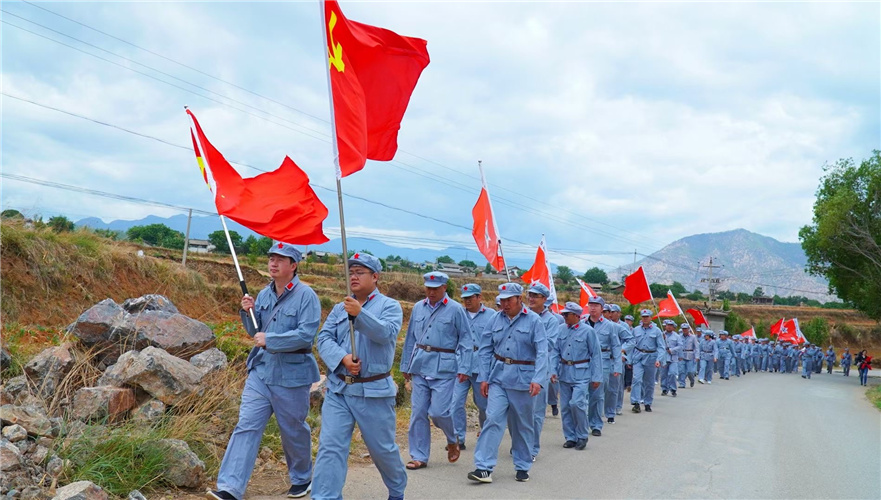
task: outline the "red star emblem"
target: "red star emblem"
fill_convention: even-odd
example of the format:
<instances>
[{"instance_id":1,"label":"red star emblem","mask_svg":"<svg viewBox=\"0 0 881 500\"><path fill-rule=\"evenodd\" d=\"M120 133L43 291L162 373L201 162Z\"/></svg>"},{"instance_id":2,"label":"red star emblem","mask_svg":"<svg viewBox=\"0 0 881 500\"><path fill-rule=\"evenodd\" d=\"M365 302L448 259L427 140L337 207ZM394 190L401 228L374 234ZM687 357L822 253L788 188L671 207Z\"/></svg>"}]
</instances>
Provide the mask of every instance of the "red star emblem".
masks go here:
<instances>
[{"instance_id":1,"label":"red star emblem","mask_svg":"<svg viewBox=\"0 0 881 500\"><path fill-rule=\"evenodd\" d=\"M447 304L448 300L446 298L443 300L443 304Z\"/></svg>"},{"instance_id":2,"label":"red star emblem","mask_svg":"<svg viewBox=\"0 0 881 500\"><path fill-rule=\"evenodd\" d=\"M283 243L278 243L278 246L276 246L280 249L283 248Z\"/></svg>"},{"instance_id":3,"label":"red star emblem","mask_svg":"<svg viewBox=\"0 0 881 500\"><path fill-rule=\"evenodd\" d=\"M358 259L359 257L359 253L355 253L353 256L354 259Z\"/></svg>"},{"instance_id":4,"label":"red star emblem","mask_svg":"<svg viewBox=\"0 0 881 500\"><path fill-rule=\"evenodd\" d=\"M463 286L463 290L466 290L467 292L468 288L466 285L464 288Z\"/></svg>"},{"instance_id":5,"label":"red star emblem","mask_svg":"<svg viewBox=\"0 0 881 500\"><path fill-rule=\"evenodd\" d=\"M503 285L502 288L502 290L506 290L506 286Z\"/></svg>"}]
</instances>

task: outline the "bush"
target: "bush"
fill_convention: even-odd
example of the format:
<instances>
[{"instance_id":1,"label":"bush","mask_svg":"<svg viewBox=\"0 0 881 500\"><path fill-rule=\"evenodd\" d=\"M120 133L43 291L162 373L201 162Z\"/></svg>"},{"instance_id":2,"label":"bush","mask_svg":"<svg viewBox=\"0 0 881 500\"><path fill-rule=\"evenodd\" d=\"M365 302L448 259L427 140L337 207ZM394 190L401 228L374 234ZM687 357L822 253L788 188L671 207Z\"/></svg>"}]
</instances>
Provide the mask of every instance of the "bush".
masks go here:
<instances>
[{"instance_id":1,"label":"bush","mask_svg":"<svg viewBox=\"0 0 881 500\"><path fill-rule=\"evenodd\" d=\"M830 327L828 321L824 318L817 317L806 323L803 329L803 332L808 341L814 344L821 345L827 345L830 338Z\"/></svg>"},{"instance_id":2,"label":"bush","mask_svg":"<svg viewBox=\"0 0 881 500\"><path fill-rule=\"evenodd\" d=\"M835 329L842 339L846 341L853 342L858 342L861 336L859 330L852 326L846 323L838 323L835 325Z\"/></svg>"},{"instance_id":3,"label":"bush","mask_svg":"<svg viewBox=\"0 0 881 500\"><path fill-rule=\"evenodd\" d=\"M732 334L739 334L746 331L751 327L750 323L736 312L731 311L725 319L725 330Z\"/></svg>"}]
</instances>

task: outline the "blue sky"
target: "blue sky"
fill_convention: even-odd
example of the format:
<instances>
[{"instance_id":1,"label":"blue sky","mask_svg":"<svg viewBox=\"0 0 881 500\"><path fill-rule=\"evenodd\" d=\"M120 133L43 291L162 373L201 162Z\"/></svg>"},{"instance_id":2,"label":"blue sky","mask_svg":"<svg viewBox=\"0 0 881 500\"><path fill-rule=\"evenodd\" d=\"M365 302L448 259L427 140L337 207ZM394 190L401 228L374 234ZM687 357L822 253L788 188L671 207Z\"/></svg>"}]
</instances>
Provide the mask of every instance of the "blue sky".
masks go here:
<instances>
[{"instance_id":1,"label":"blue sky","mask_svg":"<svg viewBox=\"0 0 881 500\"><path fill-rule=\"evenodd\" d=\"M395 162L373 164L342 182L345 192L451 222L443 224L354 199L346 199L347 225L354 234L419 246L470 243L470 211L478 193L477 159L483 160L503 237L511 240L509 251L531 254L544 232L554 261L578 269L629 262L634 249L647 254L683 236L741 227L785 241L797 241L798 229L811 221L814 196L824 164L845 157L865 158L880 144L881 7L876 3L556 3L342 2L347 17L427 39L432 62L424 72L404 120ZM320 186L333 187L324 53L318 2L228 3L28 3L2 3L2 92L185 146L189 144L185 104L196 112L209 138L229 159L266 169L276 168L287 154ZM202 184L191 152L2 95L2 170L9 173L211 211L213 199ZM179 212L3 179L1 205L34 214L131 219ZM329 209L328 235L339 234L334 193L316 189ZM118 63L113 64L13 27L21 27ZM107 36L44 9L112 35ZM246 177L257 171L239 168Z\"/></svg>"}]
</instances>

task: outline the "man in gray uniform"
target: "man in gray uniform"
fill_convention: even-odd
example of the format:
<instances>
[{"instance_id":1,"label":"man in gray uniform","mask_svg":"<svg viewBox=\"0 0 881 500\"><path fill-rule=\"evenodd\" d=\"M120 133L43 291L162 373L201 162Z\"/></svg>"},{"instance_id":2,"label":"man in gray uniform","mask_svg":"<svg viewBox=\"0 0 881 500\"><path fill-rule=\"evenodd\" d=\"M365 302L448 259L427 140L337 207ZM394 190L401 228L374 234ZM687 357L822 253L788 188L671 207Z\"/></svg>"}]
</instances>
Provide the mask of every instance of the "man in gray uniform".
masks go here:
<instances>
[{"instance_id":1,"label":"man in gray uniform","mask_svg":"<svg viewBox=\"0 0 881 500\"><path fill-rule=\"evenodd\" d=\"M540 282L535 282L530 285L527 293L529 309L539 316L545 329L547 341L549 346L554 344L562 326L559 322L557 317L545 304L550 294L550 290ZM538 396L533 399L534 407L534 440L532 450L533 459L538 456L540 449L540 441L548 404L548 388L550 384L550 373L547 379L542 381L542 389ZM548 362L551 355L548 351Z\"/></svg>"},{"instance_id":2,"label":"man in gray uniform","mask_svg":"<svg viewBox=\"0 0 881 500\"><path fill-rule=\"evenodd\" d=\"M254 344L246 363L248 376L243 391L238 421L227 446L218 474L216 490L208 490L207 497L217 500L235 500L243 497L256 460L265 427L273 412L277 416L291 487L287 495L292 498L304 497L312 488L311 430L306 420L309 409L309 392L312 384L319 380L318 366L312 351L321 316L320 304L316 293L308 286L300 282L297 271L302 252L290 244L274 241L269 251L268 271L272 280L258 295L256 300L246 294L241 301L241 319ZM256 329L249 314L252 309L257 320Z\"/></svg>"},{"instance_id":3,"label":"man in gray uniform","mask_svg":"<svg viewBox=\"0 0 881 500\"><path fill-rule=\"evenodd\" d=\"M447 442L448 462L456 462L460 454L452 417L454 388L456 384L466 381L470 375L473 350L472 333L463 307L446 295L447 274L431 271L423 276L426 298L416 303L412 310L402 352L400 370L404 378L411 382L411 413L408 437L411 460L406 467L412 470L426 467L429 459L431 439L429 418L444 432Z\"/></svg>"},{"instance_id":4,"label":"man in gray uniform","mask_svg":"<svg viewBox=\"0 0 881 500\"><path fill-rule=\"evenodd\" d=\"M827 374L831 374L833 370L834 364L836 360L836 354L834 350L833 346L829 346L828 351L827 349L825 359L827 366Z\"/></svg>"},{"instance_id":5,"label":"man in gray uniform","mask_svg":"<svg viewBox=\"0 0 881 500\"><path fill-rule=\"evenodd\" d=\"M846 347L843 352L841 358L840 364L843 371L843 376L848 377L853 358L850 352L848 347Z\"/></svg>"},{"instance_id":6,"label":"man in gray uniform","mask_svg":"<svg viewBox=\"0 0 881 500\"><path fill-rule=\"evenodd\" d=\"M695 383L695 376L697 371L696 360L699 359L696 354L699 349L699 338L691 333L689 323L682 323L680 327L682 339L682 351L680 364L679 383L679 388L686 388L685 380L688 379L690 383L689 387L693 387Z\"/></svg>"},{"instance_id":7,"label":"man in gray uniform","mask_svg":"<svg viewBox=\"0 0 881 500\"><path fill-rule=\"evenodd\" d=\"M620 355L621 349L618 327L603 316L603 309L606 305L602 297L591 297L588 302L588 308L589 314L584 322L591 326L599 343L600 351L591 356L591 368L595 364L600 367L600 372L602 376L601 385L596 387L592 383L589 392L589 406L588 413L589 425L593 436L601 436L603 425L603 416L609 419L609 423L614 423L615 411L615 389L610 389L613 383L617 389L617 379L621 376L622 366Z\"/></svg>"},{"instance_id":8,"label":"man in gray uniform","mask_svg":"<svg viewBox=\"0 0 881 500\"><path fill-rule=\"evenodd\" d=\"M680 335L676 331L676 323L669 319L664 321L664 338L666 346L666 355L660 369L660 380L662 392L662 396L669 394L673 397L677 397L677 382L679 366L679 359L681 354L682 342Z\"/></svg>"},{"instance_id":9,"label":"man in gray uniform","mask_svg":"<svg viewBox=\"0 0 881 500\"><path fill-rule=\"evenodd\" d=\"M461 290L461 294L472 335L473 343L473 355L471 361L471 370L472 374L469 379L457 384L454 389L453 406L453 414L454 432L457 438L460 450L466 449L465 443L467 423L465 408L469 389L471 389L474 404L478 407L479 415L479 424L481 428L486 418L486 399L480 393L479 385L477 381L479 364L476 353L479 346L479 337L494 311L485 307L482 302L482 291L479 285L471 283L463 286Z\"/></svg>"},{"instance_id":10,"label":"man in gray uniform","mask_svg":"<svg viewBox=\"0 0 881 500\"><path fill-rule=\"evenodd\" d=\"M618 328L619 342L622 348L619 358L622 364L623 370L618 378L618 384L615 390L615 404L614 411L616 415L621 415L623 410L623 404L626 373L627 373L627 356L623 349L626 344L633 337L632 328L628 323L621 321L622 309L616 304L610 304L610 309L609 318ZM631 380L632 378L632 366L631 369Z\"/></svg>"},{"instance_id":11,"label":"man in gray uniform","mask_svg":"<svg viewBox=\"0 0 881 500\"><path fill-rule=\"evenodd\" d=\"M761 341L759 348L760 358L761 371L764 372L768 371L770 367L770 357L771 347L769 343L769 339L763 338Z\"/></svg>"},{"instance_id":12,"label":"man in gray uniform","mask_svg":"<svg viewBox=\"0 0 881 500\"><path fill-rule=\"evenodd\" d=\"M700 367L698 374L699 377L698 382L702 384L711 384L714 368L719 356L718 347L714 338L714 334L712 330L703 330L704 338L700 341L697 353Z\"/></svg>"},{"instance_id":13,"label":"man in gray uniform","mask_svg":"<svg viewBox=\"0 0 881 500\"><path fill-rule=\"evenodd\" d=\"M625 348L628 353L628 359L632 360L633 370L633 382L630 400L632 407L632 412L638 413L642 411L640 405L644 403L646 412L652 411L653 396L656 372L666 354L662 331L652 322L652 310L644 309L640 312L641 324L633 328L634 336Z\"/></svg>"}]
</instances>

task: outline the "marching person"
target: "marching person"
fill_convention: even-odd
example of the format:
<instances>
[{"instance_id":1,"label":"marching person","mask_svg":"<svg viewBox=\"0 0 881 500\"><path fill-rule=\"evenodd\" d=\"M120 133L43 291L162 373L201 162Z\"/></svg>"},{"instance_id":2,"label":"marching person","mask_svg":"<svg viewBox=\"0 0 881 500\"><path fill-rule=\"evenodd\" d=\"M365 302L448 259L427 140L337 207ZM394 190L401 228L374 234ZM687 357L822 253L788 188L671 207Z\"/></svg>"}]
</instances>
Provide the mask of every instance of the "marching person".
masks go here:
<instances>
[{"instance_id":1,"label":"marching person","mask_svg":"<svg viewBox=\"0 0 881 500\"><path fill-rule=\"evenodd\" d=\"M633 380L630 398L633 414L642 412L640 405L644 403L646 412L652 412L652 406L656 371L660 366L666 352L664 344L663 334L660 330L652 321L652 311L648 309L643 309L640 314L641 318L641 324L633 328L634 336L625 350L629 353L628 359L632 360L633 372Z\"/></svg>"},{"instance_id":2,"label":"marching person","mask_svg":"<svg viewBox=\"0 0 881 500\"><path fill-rule=\"evenodd\" d=\"M661 382L662 396L666 396L668 393L673 397L677 397L677 383L680 355L681 357L682 341L680 336L676 331L676 323L668 319L664 321L664 333L667 355L664 360L660 369L661 374L660 378Z\"/></svg>"},{"instance_id":3,"label":"marching person","mask_svg":"<svg viewBox=\"0 0 881 500\"><path fill-rule=\"evenodd\" d=\"M696 353L699 349L699 338L691 334L689 323L682 323L680 327L682 340L682 350L678 383L679 388L686 388L685 382L687 377L690 383L689 387L693 387L695 383L695 375L697 371L696 362L697 358Z\"/></svg>"},{"instance_id":4,"label":"marching person","mask_svg":"<svg viewBox=\"0 0 881 500\"><path fill-rule=\"evenodd\" d=\"M754 337L749 340L751 347L751 370L756 373L761 371L761 347Z\"/></svg>"},{"instance_id":5,"label":"marching person","mask_svg":"<svg viewBox=\"0 0 881 500\"><path fill-rule=\"evenodd\" d=\"M820 374L822 370L822 366L825 355L822 349L819 345L814 345L815 349L814 356L814 374Z\"/></svg>"},{"instance_id":6,"label":"marching person","mask_svg":"<svg viewBox=\"0 0 881 500\"><path fill-rule=\"evenodd\" d=\"M588 315L584 322L591 326L599 347L599 351L591 351L587 365L593 370L598 368L601 375L600 384L596 384L596 380L592 380L589 391L588 424L593 436L601 436L603 425L603 416L607 418L609 423L614 423L616 402L616 394L617 382L622 373L621 350L618 327L603 316L603 311L606 306L604 299L598 296L588 298Z\"/></svg>"},{"instance_id":7,"label":"marching person","mask_svg":"<svg viewBox=\"0 0 881 500\"><path fill-rule=\"evenodd\" d=\"M399 302L382 294L376 286L383 266L377 257L364 253L356 253L348 260L351 295L333 307L318 335L318 351L328 370L326 381L327 389L321 412L321 428L315 466L314 486L310 498L317 500L342 498L353 431L357 424L372 461L380 473L390 500L403 499L408 477L396 441L396 418L395 405L397 385L391 376L398 336L401 330L403 313ZM351 353L350 320L354 326L356 357Z\"/></svg>"},{"instance_id":8,"label":"marching person","mask_svg":"<svg viewBox=\"0 0 881 500\"><path fill-rule=\"evenodd\" d=\"M548 397L547 405L551 407L553 416L555 417L559 415L559 410L558 403L559 399L558 394L558 383L554 382L549 382L547 391ZM561 314L559 314L550 309L551 314L556 318L559 324L558 332L564 328L565 328L565 321ZM550 299L547 299L544 306L550 308L553 303Z\"/></svg>"},{"instance_id":9,"label":"marching person","mask_svg":"<svg viewBox=\"0 0 881 500\"><path fill-rule=\"evenodd\" d=\"M476 469L468 474L469 479L483 483L491 483L493 470L497 462L499 448L507 422L511 422L512 451L516 481L528 481L532 460L531 451L534 440L534 399L542 391L541 382L547 379L548 362L546 333L540 317L522 305L522 286L515 283L506 283L499 286L499 294L502 310L492 315L481 336L479 351L479 380L482 393L487 399L487 418L476 444L474 458Z\"/></svg>"},{"instance_id":10,"label":"marching person","mask_svg":"<svg viewBox=\"0 0 881 500\"><path fill-rule=\"evenodd\" d=\"M827 374L831 374L833 370L836 359L836 352L831 344L826 352L825 359L827 366Z\"/></svg>"},{"instance_id":11,"label":"marching person","mask_svg":"<svg viewBox=\"0 0 881 500\"><path fill-rule=\"evenodd\" d=\"M539 316L544 327L548 346L554 345L561 327L556 315L545 305L550 293L549 288L539 282L535 282L530 285L527 294L528 308ZM534 407L534 439L532 449L532 458L537 457L540 451L540 441L548 404L548 392L550 384L550 374L548 370L547 380L541 380L542 389L539 395L533 399ZM550 359L550 347L548 347L548 362Z\"/></svg>"},{"instance_id":12,"label":"marching person","mask_svg":"<svg viewBox=\"0 0 881 500\"><path fill-rule=\"evenodd\" d=\"M588 392L600 390L602 380L604 376L601 359L602 349L593 328L579 319L583 311L577 303L567 302L563 311L566 328L562 331L551 349L551 380L559 380L563 435L565 439L564 448L585 449L589 435Z\"/></svg>"},{"instance_id":13,"label":"marching person","mask_svg":"<svg viewBox=\"0 0 881 500\"><path fill-rule=\"evenodd\" d=\"M296 498L305 496L312 487L311 429L306 420L309 409L311 385L319 380L318 366L312 351L321 316L320 303L315 292L299 280L297 269L302 256L300 251L290 244L274 241L268 253L268 271L272 281L253 298L247 295L242 298L240 315L247 332L254 340L254 346L247 359L247 377L243 391L238 421L229 441L218 473L217 490L208 490L207 497L218 500L242 499L254 467L264 430L272 414L276 414L291 485L287 497ZM252 309L258 322L255 328L249 314Z\"/></svg>"},{"instance_id":14,"label":"marching person","mask_svg":"<svg viewBox=\"0 0 881 500\"><path fill-rule=\"evenodd\" d=\"M815 349L811 343L807 342L805 344L806 349L803 355L802 364L803 362L803 367L802 378L810 379L812 374L814 370L813 366L815 361L816 355Z\"/></svg>"},{"instance_id":15,"label":"marching person","mask_svg":"<svg viewBox=\"0 0 881 500\"><path fill-rule=\"evenodd\" d=\"M714 338L714 332L711 330L703 330L704 338L699 343L699 351L697 352L699 364L699 377L698 382L702 384L711 384L714 368L719 356L718 347Z\"/></svg>"},{"instance_id":16,"label":"marching person","mask_svg":"<svg viewBox=\"0 0 881 500\"><path fill-rule=\"evenodd\" d=\"M625 381L628 372L627 357L624 351L624 347L632 337L632 327L627 323L620 320L622 311L618 304L610 304L610 318L618 329L619 342L621 345L621 352L619 358L622 364L623 370L618 378L617 386L615 389L615 406L614 411L616 415L621 415L623 410L623 404ZM630 369L632 379L632 366ZM632 316L627 316L630 317L632 322Z\"/></svg>"},{"instance_id":17,"label":"marching person","mask_svg":"<svg viewBox=\"0 0 881 500\"><path fill-rule=\"evenodd\" d=\"M850 369L852 362L852 355L849 351L848 346L843 351L840 363L843 371L843 376L848 377Z\"/></svg>"},{"instance_id":18,"label":"marching person","mask_svg":"<svg viewBox=\"0 0 881 500\"><path fill-rule=\"evenodd\" d=\"M469 388L472 392L472 398L479 411L479 424L481 429L486 418L486 398L482 395L477 381L479 368L477 352L479 345L479 337L494 311L485 307L482 302L482 290L480 286L472 283L464 285L461 290L461 294L472 335L473 347L473 354L471 358L471 374L468 379L455 385L453 401L453 414L454 432L461 451L467 449L465 444L467 423L465 408Z\"/></svg>"},{"instance_id":19,"label":"marching person","mask_svg":"<svg viewBox=\"0 0 881 500\"><path fill-rule=\"evenodd\" d=\"M400 371L405 379L411 382L411 412L408 436L411 460L406 466L408 470L424 469L429 461L431 438L430 419L444 432L447 442L446 448L449 462L456 462L460 455L458 441L454 431L452 414L455 383L465 383L471 372L471 360L473 353L472 333L463 307L446 295L446 287L449 277L443 272L429 272L423 276L426 298L415 304L411 313L401 357Z\"/></svg>"},{"instance_id":20,"label":"marching person","mask_svg":"<svg viewBox=\"0 0 881 500\"><path fill-rule=\"evenodd\" d=\"M719 333L720 338L717 342L718 354L718 359L717 364L719 367L718 372L721 379L729 380L730 372L729 374L730 360L734 356L733 349L733 343L728 338L728 332L722 329Z\"/></svg>"},{"instance_id":21,"label":"marching person","mask_svg":"<svg viewBox=\"0 0 881 500\"><path fill-rule=\"evenodd\" d=\"M770 357L771 347L769 343L769 339L763 338L760 345L759 350L760 355L761 371L764 372L768 371L770 367Z\"/></svg>"}]
</instances>

